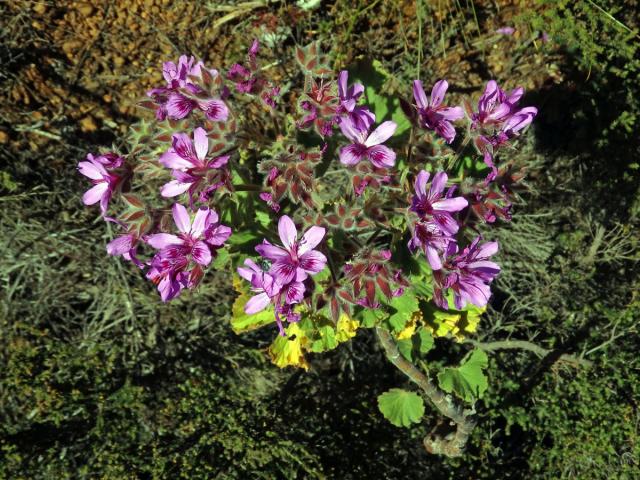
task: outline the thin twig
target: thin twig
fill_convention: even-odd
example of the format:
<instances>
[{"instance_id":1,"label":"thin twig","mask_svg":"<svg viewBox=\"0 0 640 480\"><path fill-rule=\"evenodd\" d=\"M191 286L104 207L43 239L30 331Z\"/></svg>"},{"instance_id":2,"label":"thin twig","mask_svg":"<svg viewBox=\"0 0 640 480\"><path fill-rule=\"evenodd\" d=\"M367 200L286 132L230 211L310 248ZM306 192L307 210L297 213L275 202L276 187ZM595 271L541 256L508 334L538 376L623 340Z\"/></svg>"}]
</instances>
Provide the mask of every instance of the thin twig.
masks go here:
<instances>
[{"instance_id":1,"label":"thin twig","mask_svg":"<svg viewBox=\"0 0 640 480\"><path fill-rule=\"evenodd\" d=\"M553 352L552 351L528 341L524 340L509 340L489 342L485 343L469 339L464 342L474 345L476 347L486 351L505 350L523 350L531 352L541 357L545 357ZM576 365L581 365L587 367L591 367L594 363L585 359L566 354L562 354L557 360Z\"/></svg>"}]
</instances>

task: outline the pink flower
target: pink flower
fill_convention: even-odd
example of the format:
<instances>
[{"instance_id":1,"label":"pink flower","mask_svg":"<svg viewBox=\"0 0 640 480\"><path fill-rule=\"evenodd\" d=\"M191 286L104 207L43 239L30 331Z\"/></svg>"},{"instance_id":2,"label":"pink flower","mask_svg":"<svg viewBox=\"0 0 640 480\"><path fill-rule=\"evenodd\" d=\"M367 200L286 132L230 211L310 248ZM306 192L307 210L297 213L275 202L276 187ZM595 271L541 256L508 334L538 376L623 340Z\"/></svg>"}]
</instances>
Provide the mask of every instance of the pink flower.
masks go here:
<instances>
[{"instance_id":1,"label":"pink flower","mask_svg":"<svg viewBox=\"0 0 640 480\"><path fill-rule=\"evenodd\" d=\"M340 103L338 107L337 112L340 116L348 118L356 129L362 131L368 131L375 120L375 115L365 107L359 106L356 103L364 92L364 85L356 83L348 87L348 72L344 70L340 72L338 79L338 90Z\"/></svg>"},{"instance_id":2,"label":"pink flower","mask_svg":"<svg viewBox=\"0 0 640 480\"><path fill-rule=\"evenodd\" d=\"M147 96L151 97L158 106L156 116L158 120L163 120L168 117L174 119L181 119L186 117L195 109L202 110L208 119L214 121L227 121L229 111L225 103L217 98L201 98L203 91L201 87L196 84L193 80L202 80L204 70L213 78L218 77L218 72L214 69L206 69L202 61L195 62L195 57L183 55L179 59L178 64L166 61L163 65L163 75L167 86L152 89L147 92Z\"/></svg>"},{"instance_id":3,"label":"pink flower","mask_svg":"<svg viewBox=\"0 0 640 480\"><path fill-rule=\"evenodd\" d=\"M453 290L455 308L461 310L468 303L481 307L486 305L491 295L490 284L500 271L500 266L488 259L498 252L498 242L489 242L479 245L481 237L477 237L474 241L459 254L456 243L450 243L446 255L442 270L434 271L435 286L434 291L434 302L443 309L449 309L448 300L444 297L448 289Z\"/></svg>"},{"instance_id":4,"label":"pink flower","mask_svg":"<svg viewBox=\"0 0 640 480\"><path fill-rule=\"evenodd\" d=\"M464 117L464 110L460 107L448 107L442 104L448 87L448 82L445 80L441 80L435 83L432 89L431 95L428 100L420 80L414 80L413 85L413 92L416 103L421 126L430 130L434 130L450 144L454 139L456 134L455 129L450 122L458 120Z\"/></svg>"},{"instance_id":5,"label":"pink flower","mask_svg":"<svg viewBox=\"0 0 640 480\"><path fill-rule=\"evenodd\" d=\"M362 160L366 158L376 167L381 168L389 168L394 166L396 154L393 150L381 144L390 138L394 133L397 127L396 123L392 121L386 121L379 125L370 135L367 130L358 130L349 118L342 118L340 124L340 128L343 134L354 143L341 148L339 154L341 163L345 165L352 166L357 164Z\"/></svg>"},{"instance_id":6,"label":"pink flower","mask_svg":"<svg viewBox=\"0 0 640 480\"><path fill-rule=\"evenodd\" d=\"M490 80L487 84L483 93L478 102L478 113L472 114L472 127L475 128L479 125L485 126L490 125L500 125L508 119L516 110L516 105L523 95L525 90L520 86L507 93L502 90L494 80Z\"/></svg>"},{"instance_id":7,"label":"pink flower","mask_svg":"<svg viewBox=\"0 0 640 480\"><path fill-rule=\"evenodd\" d=\"M194 130L193 141L184 133L177 133L173 135L172 147L160 157L160 163L169 168L173 169L172 174L175 179L164 185L161 190L161 196L166 197L174 197L188 191L192 200L195 192L207 179L207 174L213 170L218 170L225 166L229 159L228 155L208 159L209 144L206 131L199 127Z\"/></svg>"},{"instance_id":8,"label":"pink flower","mask_svg":"<svg viewBox=\"0 0 640 480\"><path fill-rule=\"evenodd\" d=\"M314 249L322 240L325 234L325 228L314 226L308 229L299 241L297 238L298 232L291 218L285 215L279 219L278 227L279 235L284 247L274 246L265 239L261 245L256 246L256 251L263 257L273 262L269 273L277 279L280 284L284 285L294 280L299 281L305 280L308 274L315 275L325 267L327 260L323 254Z\"/></svg>"},{"instance_id":9,"label":"pink flower","mask_svg":"<svg viewBox=\"0 0 640 480\"><path fill-rule=\"evenodd\" d=\"M139 239L136 234L131 233L127 233L117 237L106 245L107 254L114 256L121 256L126 260L130 261L140 268L143 268L143 264L137 257L137 248L139 241Z\"/></svg>"},{"instance_id":10,"label":"pink flower","mask_svg":"<svg viewBox=\"0 0 640 480\"><path fill-rule=\"evenodd\" d=\"M216 253L216 249L221 247L231 233L231 229L218 223L218 216L216 212L205 207L198 209L192 222L186 207L175 203L172 210L174 221L180 233L176 235L167 233L160 233L147 236L144 240L151 246L159 250L153 258L147 277L157 284L163 301L167 301L178 295L183 288L191 288L196 287L203 275L203 268L209 265ZM193 268L189 271L191 264Z\"/></svg>"},{"instance_id":11,"label":"pink flower","mask_svg":"<svg viewBox=\"0 0 640 480\"><path fill-rule=\"evenodd\" d=\"M105 216L111 196L122 180L122 176L115 173L110 169L120 167L123 163L123 159L115 154L112 153L95 157L89 152L86 161L79 162L78 167L79 172L90 179L94 186L84 194L82 200L85 205L92 205L99 202L102 215Z\"/></svg>"},{"instance_id":12,"label":"pink flower","mask_svg":"<svg viewBox=\"0 0 640 480\"><path fill-rule=\"evenodd\" d=\"M458 222L453 218L452 213L463 210L468 204L467 200L462 197L451 197L450 194L445 195L444 192L448 178L446 172L439 172L434 175L431 185L427 192L427 185L430 175L427 171L423 170L417 176L414 184L415 192L410 210L414 212L423 220L432 220L441 230L450 235L455 234L459 228ZM454 193L451 189L449 193Z\"/></svg>"},{"instance_id":13,"label":"pink flower","mask_svg":"<svg viewBox=\"0 0 640 480\"><path fill-rule=\"evenodd\" d=\"M237 271L240 276L251 283L251 289L254 294L245 305L244 310L249 315L257 313L267 308L270 304L274 304L274 312L280 335L285 335L281 314L290 322L295 322L299 320L299 316L293 312L292 305L300 302L304 298L305 286L301 275L285 285L275 276L262 270L257 264L250 259L246 259L244 263L245 267L238 267Z\"/></svg>"}]
</instances>

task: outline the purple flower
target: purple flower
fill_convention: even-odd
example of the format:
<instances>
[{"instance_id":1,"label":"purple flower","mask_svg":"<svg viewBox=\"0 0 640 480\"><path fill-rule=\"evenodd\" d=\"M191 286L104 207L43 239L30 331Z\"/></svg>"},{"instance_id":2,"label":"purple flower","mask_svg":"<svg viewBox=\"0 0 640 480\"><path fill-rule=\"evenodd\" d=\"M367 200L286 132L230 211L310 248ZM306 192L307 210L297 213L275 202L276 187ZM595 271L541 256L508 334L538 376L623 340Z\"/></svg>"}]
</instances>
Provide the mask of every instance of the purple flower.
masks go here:
<instances>
[{"instance_id":1,"label":"purple flower","mask_svg":"<svg viewBox=\"0 0 640 480\"><path fill-rule=\"evenodd\" d=\"M85 205L92 205L99 202L102 215L105 216L111 196L122 180L122 176L115 173L110 169L120 167L123 163L123 159L115 154L111 153L106 155L94 156L89 152L86 161L79 162L78 167L79 172L90 179L94 186L87 191L83 196L82 200Z\"/></svg>"},{"instance_id":2,"label":"purple flower","mask_svg":"<svg viewBox=\"0 0 640 480\"><path fill-rule=\"evenodd\" d=\"M201 278L203 273L202 267L208 266L214 257L216 249L222 246L231 233L231 229L218 223L218 216L216 212L205 207L199 209L192 222L186 207L175 203L172 210L174 221L180 233L176 235L167 233L160 233L147 236L144 240L151 246L159 250L154 257L151 263L151 269L147 275L158 287L162 300L166 302L178 295L183 288L194 288ZM189 272L188 267L194 262L193 268Z\"/></svg>"},{"instance_id":3,"label":"purple flower","mask_svg":"<svg viewBox=\"0 0 640 480\"><path fill-rule=\"evenodd\" d=\"M280 335L285 334L281 316L290 322L297 322L300 317L293 310L292 306L302 300L305 292L304 279L299 275L287 284L283 284L277 276L264 271L252 260L246 259L244 263L245 267L237 267L238 274L251 283L251 289L254 294L245 305L244 310L249 315L257 313L267 308L270 304L274 304L274 312Z\"/></svg>"},{"instance_id":4,"label":"purple flower","mask_svg":"<svg viewBox=\"0 0 640 480\"><path fill-rule=\"evenodd\" d=\"M167 86L152 89L147 92L147 96L151 97L158 106L156 116L158 120L163 120L168 117L174 119L181 119L187 117L195 108L203 111L208 119L214 121L226 121L229 111L226 105L222 100L215 98L202 99L193 97L202 95L203 89L192 80L202 80L204 70L210 76L215 78L219 73L213 69L206 69L201 61L195 62L195 57L183 55L179 59L178 64L166 61L163 65L163 75Z\"/></svg>"},{"instance_id":5,"label":"purple flower","mask_svg":"<svg viewBox=\"0 0 640 480\"><path fill-rule=\"evenodd\" d=\"M106 245L107 254L114 256L121 256L126 260L131 261L140 268L144 267L143 263L137 258L137 248L139 241L139 239L136 234L131 233L127 233L117 237Z\"/></svg>"},{"instance_id":6,"label":"purple flower","mask_svg":"<svg viewBox=\"0 0 640 480\"><path fill-rule=\"evenodd\" d=\"M427 185L430 175L427 171L423 170L417 176L414 184L415 192L410 210L414 212L423 220L432 220L438 228L448 235L452 235L458 232L459 226L456 220L453 218L452 213L457 212L464 209L468 204L467 200L462 197L456 197L452 198L453 190L450 189L446 196L444 192L448 178L446 172L439 172L434 175L431 185L427 192Z\"/></svg>"},{"instance_id":7,"label":"purple flower","mask_svg":"<svg viewBox=\"0 0 640 480\"><path fill-rule=\"evenodd\" d=\"M478 149L483 155L483 161L491 170L486 178L486 182L491 182L497 177L498 170L493 161L495 151L501 147L509 143L512 138L519 136L520 131L524 129L530 125L537 114L537 107L525 107L508 116L499 126L499 130L492 135L478 135L475 140L475 144Z\"/></svg>"},{"instance_id":8,"label":"purple flower","mask_svg":"<svg viewBox=\"0 0 640 480\"><path fill-rule=\"evenodd\" d=\"M420 248L423 250L433 271L442 269L442 263L440 258L440 254L446 251L449 243L456 241L449 233L445 231L437 224L433 222L417 221L413 227L412 237L408 244L410 251L414 252Z\"/></svg>"},{"instance_id":9,"label":"purple flower","mask_svg":"<svg viewBox=\"0 0 640 480\"><path fill-rule=\"evenodd\" d=\"M300 240L297 239L298 233L296 228L290 217L284 215L279 219L278 227L279 235L284 247L274 246L265 239L261 245L256 246L256 251L263 257L273 262L269 272L283 285L295 280L300 281L306 279L308 274L314 275L324 269L327 259L322 253L314 249L322 240L325 234L325 229L317 226L310 227L304 234Z\"/></svg>"},{"instance_id":10,"label":"purple flower","mask_svg":"<svg viewBox=\"0 0 640 480\"><path fill-rule=\"evenodd\" d=\"M358 130L350 119L344 117L340 123L340 128L343 134L354 143L341 148L339 154L341 164L352 166L357 164L364 158L368 159L375 167L382 168L389 168L394 166L396 154L393 150L381 144L390 138L394 133L397 127L396 123L392 121L386 121L379 125L370 135L367 130Z\"/></svg>"},{"instance_id":11,"label":"purple flower","mask_svg":"<svg viewBox=\"0 0 640 480\"><path fill-rule=\"evenodd\" d=\"M193 199L193 194L206 178L208 171L220 169L226 165L229 159L228 155L207 159L209 144L206 131L199 127L194 130L193 141L185 133L177 133L173 135L172 147L160 157L160 163L169 168L173 169L172 174L175 179L164 185L161 190L161 196L166 197L174 197L188 191Z\"/></svg>"},{"instance_id":12,"label":"purple flower","mask_svg":"<svg viewBox=\"0 0 640 480\"><path fill-rule=\"evenodd\" d=\"M505 93L494 80L490 80L487 84L483 93L478 102L478 113L472 114L472 127L475 128L479 125L485 126L490 125L499 125L506 121L516 110L516 105L523 95L525 90L521 87L517 87L509 93Z\"/></svg>"},{"instance_id":13,"label":"purple flower","mask_svg":"<svg viewBox=\"0 0 640 480\"><path fill-rule=\"evenodd\" d=\"M448 107L442 104L448 87L447 80L441 80L435 83L432 89L431 95L428 100L420 80L414 80L413 85L413 93L417 106L421 127L431 130L434 130L450 144L454 140L456 133L454 128L450 122L458 120L464 117L464 110L460 107Z\"/></svg>"},{"instance_id":14,"label":"purple flower","mask_svg":"<svg viewBox=\"0 0 640 480\"><path fill-rule=\"evenodd\" d=\"M515 28L511 27L502 27L498 29L497 28L496 33L506 35L513 35L515 32Z\"/></svg>"},{"instance_id":15,"label":"purple flower","mask_svg":"<svg viewBox=\"0 0 640 480\"><path fill-rule=\"evenodd\" d=\"M362 131L368 131L375 121L375 115L365 107L357 106L358 100L364 92L364 85L356 83L348 87L348 72L344 70L340 72L338 79L339 105L336 113L347 118L348 118L356 129Z\"/></svg>"},{"instance_id":16,"label":"purple flower","mask_svg":"<svg viewBox=\"0 0 640 480\"><path fill-rule=\"evenodd\" d=\"M447 250L447 255L442 270L434 271L435 288L434 293L434 302L443 309L449 309L448 301L445 297L447 289L453 290L455 308L461 310L468 302L481 308L486 305L491 295L490 284L500 271L500 266L488 259L498 252L498 242L489 242L479 245L481 237L478 237L458 255L456 243L450 243Z\"/></svg>"}]
</instances>

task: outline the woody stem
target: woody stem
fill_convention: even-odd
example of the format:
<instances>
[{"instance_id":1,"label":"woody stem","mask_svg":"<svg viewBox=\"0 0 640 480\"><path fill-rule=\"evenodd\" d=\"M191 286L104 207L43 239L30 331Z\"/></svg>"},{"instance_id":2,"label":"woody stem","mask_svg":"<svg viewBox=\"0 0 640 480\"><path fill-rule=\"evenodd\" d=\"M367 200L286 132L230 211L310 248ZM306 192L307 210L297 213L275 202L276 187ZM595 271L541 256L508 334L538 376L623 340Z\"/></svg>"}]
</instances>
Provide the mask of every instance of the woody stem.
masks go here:
<instances>
[{"instance_id":1,"label":"woody stem","mask_svg":"<svg viewBox=\"0 0 640 480\"><path fill-rule=\"evenodd\" d=\"M440 454L450 457L461 456L467 441L476 423L473 413L467 411L451 397L442 392L431 380L428 375L419 370L415 365L407 360L401 355L391 334L386 330L380 327L376 327L376 332L390 362L413 382L418 385L442 415L450 419L456 426L455 434L444 437L433 433L424 438L423 444L429 453Z\"/></svg>"}]
</instances>

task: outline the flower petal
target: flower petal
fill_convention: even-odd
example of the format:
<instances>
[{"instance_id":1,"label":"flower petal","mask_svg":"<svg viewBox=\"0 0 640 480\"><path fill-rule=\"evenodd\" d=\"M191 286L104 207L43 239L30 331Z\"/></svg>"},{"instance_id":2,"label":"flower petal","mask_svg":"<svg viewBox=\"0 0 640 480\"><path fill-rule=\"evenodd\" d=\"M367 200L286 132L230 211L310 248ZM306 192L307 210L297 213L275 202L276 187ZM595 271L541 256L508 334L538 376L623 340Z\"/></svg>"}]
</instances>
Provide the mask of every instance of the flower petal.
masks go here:
<instances>
[{"instance_id":1,"label":"flower petal","mask_svg":"<svg viewBox=\"0 0 640 480\"><path fill-rule=\"evenodd\" d=\"M193 136L193 140L197 157L203 164L208 152L209 147L209 143L206 131L203 128L199 127L194 130Z\"/></svg>"},{"instance_id":2,"label":"flower petal","mask_svg":"<svg viewBox=\"0 0 640 480\"><path fill-rule=\"evenodd\" d=\"M129 234L125 234L127 235L122 235L116 238L107 244L106 249L108 254L113 256L125 254L131 250L133 242L133 235Z\"/></svg>"},{"instance_id":3,"label":"flower petal","mask_svg":"<svg viewBox=\"0 0 640 480\"><path fill-rule=\"evenodd\" d=\"M414 80L413 85L413 93L417 106L421 109L426 109L428 106L428 101L421 82L420 80Z\"/></svg>"},{"instance_id":4,"label":"flower petal","mask_svg":"<svg viewBox=\"0 0 640 480\"><path fill-rule=\"evenodd\" d=\"M183 240L175 235L172 234L162 233L146 236L144 241L152 247L157 249L161 249L167 246L172 245L180 245L185 244Z\"/></svg>"},{"instance_id":5,"label":"flower petal","mask_svg":"<svg viewBox=\"0 0 640 480\"><path fill-rule=\"evenodd\" d=\"M278 230L280 239L287 250L291 251L293 247L297 240L297 230L294 223L291 218L284 214L279 220L278 225Z\"/></svg>"},{"instance_id":6,"label":"flower petal","mask_svg":"<svg viewBox=\"0 0 640 480\"><path fill-rule=\"evenodd\" d=\"M109 186L107 182L100 182L84 193L82 200L85 205L92 205L100 201L105 194L108 190Z\"/></svg>"},{"instance_id":7,"label":"flower petal","mask_svg":"<svg viewBox=\"0 0 640 480\"><path fill-rule=\"evenodd\" d=\"M465 198L461 197L456 197L452 198L445 198L433 203L432 206L434 210L452 212L456 212L462 210L468 206L468 202Z\"/></svg>"},{"instance_id":8,"label":"flower petal","mask_svg":"<svg viewBox=\"0 0 640 480\"><path fill-rule=\"evenodd\" d=\"M191 237L195 239L200 238L205 229L210 213L210 209L206 207L200 207L196 213L191 227L190 233Z\"/></svg>"},{"instance_id":9,"label":"flower petal","mask_svg":"<svg viewBox=\"0 0 640 480\"><path fill-rule=\"evenodd\" d=\"M441 115L445 119L448 121L456 121L464 118L464 110L460 107L444 107L439 109L437 113Z\"/></svg>"},{"instance_id":10,"label":"flower petal","mask_svg":"<svg viewBox=\"0 0 640 480\"><path fill-rule=\"evenodd\" d=\"M301 256L307 252L314 249L322 240L325 236L326 230L325 228L317 226L312 226L305 232L298 246L298 255Z\"/></svg>"},{"instance_id":11,"label":"flower petal","mask_svg":"<svg viewBox=\"0 0 640 480\"><path fill-rule=\"evenodd\" d=\"M345 117L341 117L339 124L340 129L344 136L351 141L357 143L364 143L366 136L366 132L360 130L356 124L352 120L349 116Z\"/></svg>"},{"instance_id":12,"label":"flower petal","mask_svg":"<svg viewBox=\"0 0 640 480\"><path fill-rule=\"evenodd\" d=\"M396 122L390 121L385 121L376 128L368 137L364 143L368 147L378 145L384 142L388 139L395 133L397 126Z\"/></svg>"},{"instance_id":13,"label":"flower petal","mask_svg":"<svg viewBox=\"0 0 640 480\"><path fill-rule=\"evenodd\" d=\"M205 242L201 241L198 241L193 245L191 253L194 261L203 266L207 266L211 262L212 258L211 252L209 248Z\"/></svg>"},{"instance_id":14,"label":"flower petal","mask_svg":"<svg viewBox=\"0 0 640 480\"><path fill-rule=\"evenodd\" d=\"M78 163L78 169L81 174L93 180L102 180L106 172L102 166L102 165L86 161L83 161Z\"/></svg>"},{"instance_id":15,"label":"flower petal","mask_svg":"<svg viewBox=\"0 0 640 480\"><path fill-rule=\"evenodd\" d=\"M178 156L183 158L191 163L190 167L197 165L200 165L191 139L187 134L183 133L174 133L172 139L172 145L175 152Z\"/></svg>"},{"instance_id":16,"label":"flower petal","mask_svg":"<svg viewBox=\"0 0 640 480\"><path fill-rule=\"evenodd\" d=\"M191 187L192 183L183 183L177 180L172 180L164 185L161 189L161 196L167 198L175 197L187 191Z\"/></svg>"},{"instance_id":17,"label":"flower petal","mask_svg":"<svg viewBox=\"0 0 640 480\"><path fill-rule=\"evenodd\" d=\"M414 183L414 188L419 197L426 197L426 185L430 177L430 173L425 170L421 170L418 174Z\"/></svg>"},{"instance_id":18,"label":"flower petal","mask_svg":"<svg viewBox=\"0 0 640 480\"><path fill-rule=\"evenodd\" d=\"M305 285L301 282L294 282L296 281L290 283L287 288L285 299L286 304L293 304L298 303L303 300L305 289Z\"/></svg>"},{"instance_id":19,"label":"flower petal","mask_svg":"<svg viewBox=\"0 0 640 480\"><path fill-rule=\"evenodd\" d=\"M273 262L274 261L284 258L289 258L289 253L282 248L271 244L268 241L264 240L263 243L256 246L255 249L261 256Z\"/></svg>"},{"instance_id":20,"label":"flower petal","mask_svg":"<svg viewBox=\"0 0 640 480\"><path fill-rule=\"evenodd\" d=\"M221 100L217 99L210 99L212 100L201 101L199 104L200 109L204 111L206 118L212 121L221 121L223 122L227 120L229 115L229 110L225 103Z\"/></svg>"},{"instance_id":21,"label":"flower petal","mask_svg":"<svg viewBox=\"0 0 640 480\"><path fill-rule=\"evenodd\" d=\"M441 198L444 190L446 186L448 179L446 172L440 171L435 174L432 180L432 183L429 192L429 200L433 202L435 200Z\"/></svg>"},{"instance_id":22,"label":"flower petal","mask_svg":"<svg viewBox=\"0 0 640 480\"><path fill-rule=\"evenodd\" d=\"M338 85L339 97L342 99L346 98L347 94L348 72L347 70L343 70L339 73L338 78Z\"/></svg>"},{"instance_id":23,"label":"flower petal","mask_svg":"<svg viewBox=\"0 0 640 480\"><path fill-rule=\"evenodd\" d=\"M177 203L173 205L172 210L174 221L180 232L187 234L190 232L191 227L191 223L189 214L187 210L183 205Z\"/></svg>"},{"instance_id":24,"label":"flower petal","mask_svg":"<svg viewBox=\"0 0 640 480\"><path fill-rule=\"evenodd\" d=\"M195 101L188 98L178 93L172 93L169 98L166 104L166 108L168 116L173 119L181 119L187 117L191 112L198 105Z\"/></svg>"},{"instance_id":25,"label":"flower petal","mask_svg":"<svg viewBox=\"0 0 640 480\"><path fill-rule=\"evenodd\" d=\"M442 263L437 249L430 245L427 245L425 249L425 253L428 261L432 270L438 270L442 269Z\"/></svg>"},{"instance_id":26,"label":"flower petal","mask_svg":"<svg viewBox=\"0 0 640 480\"><path fill-rule=\"evenodd\" d=\"M197 166L188 159L178 155L174 149L170 149L162 155L159 160L161 164L168 168L179 170L185 170Z\"/></svg>"},{"instance_id":27,"label":"flower petal","mask_svg":"<svg viewBox=\"0 0 640 480\"><path fill-rule=\"evenodd\" d=\"M259 312L263 310L268 306L270 302L270 298L267 294L263 292L250 298L248 302L245 305L244 309L245 313L251 315Z\"/></svg>"},{"instance_id":28,"label":"flower petal","mask_svg":"<svg viewBox=\"0 0 640 480\"><path fill-rule=\"evenodd\" d=\"M430 106L435 109L442 104L445 95L448 88L448 82L445 80L440 80L435 83L432 89L430 100Z\"/></svg>"},{"instance_id":29,"label":"flower petal","mask_svg":"<svg viewBox=\"0 0 640 480\"><path fill-rule=\"evenodd\" d=\"M211 245L215 247L219 247L223 245L226 240L230 237L232 233L232 229L229 227L224 225L220 225L212 229L210 229L205 232L205 241Z\"/></svg>"},{"instance_id":30,"label":"flower petal","mask_svg":"<svg viewBox=\"0 0 640 480\"><path fill-rule=\"evenodd\" d=\"M327 262L326 256L316 250L312 250L307 252L299 258L300 262L299 265L301 269L311 274L315 274L319 272L324 269Z\"/></svg>"},{"instance_id":31,"label":"flower petal","mask_svg":"<svg viewBox=\"0 0 640 480\"><path fill-rule=\"evenodd\" d=\"M341 148L339 154L340 161L342 164L351 166L359 163L363 157L364 149L360 144L351 144Z\"/></svg>"},{"instance_id":32,"label":"flower petal","mask_svg":"<svg viewBox=\"0 0 640 480\"><path fill-rule=\"evenodd\" d=\"M379 168L389 168L394 166L395 162L396 155L394 151L387 147L383 145L377 145L370 147L367 151L367 155L373 165Z\"/></svg>"}]
</instances>

